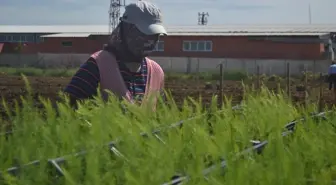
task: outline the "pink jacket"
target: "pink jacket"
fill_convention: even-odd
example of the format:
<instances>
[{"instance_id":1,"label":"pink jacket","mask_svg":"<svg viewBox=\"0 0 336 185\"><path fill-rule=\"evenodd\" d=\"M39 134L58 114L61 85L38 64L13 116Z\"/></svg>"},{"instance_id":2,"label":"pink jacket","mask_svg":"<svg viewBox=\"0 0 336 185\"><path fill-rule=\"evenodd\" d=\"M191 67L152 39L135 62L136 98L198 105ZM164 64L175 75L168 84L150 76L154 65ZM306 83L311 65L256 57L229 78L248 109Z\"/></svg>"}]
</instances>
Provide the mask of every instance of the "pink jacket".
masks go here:
<instances>
[{"instance_id":1,"label":"pink jacket","mask_svg":"<svg viewBox=\"0 0 336 185\"><path fill-rule=\"evenodd\" d=\"M92 55L91 57L95 59L97 63L100 74L100 88L102 96L105 101L108 99L108 94L105 90L110 91L118 97L122 97L130 102L132 102L131 94L128 90L121 75L117 62L116 58L113 54L109 52L104 50L100 50ZM160 90L164 88L164 73L161 67L154 61L146 57L148 74L146 87L144 101L143 99L142 105L150 99L152 100L155 108L158 95L160 94Z\"/></svg>"}]
</instances>

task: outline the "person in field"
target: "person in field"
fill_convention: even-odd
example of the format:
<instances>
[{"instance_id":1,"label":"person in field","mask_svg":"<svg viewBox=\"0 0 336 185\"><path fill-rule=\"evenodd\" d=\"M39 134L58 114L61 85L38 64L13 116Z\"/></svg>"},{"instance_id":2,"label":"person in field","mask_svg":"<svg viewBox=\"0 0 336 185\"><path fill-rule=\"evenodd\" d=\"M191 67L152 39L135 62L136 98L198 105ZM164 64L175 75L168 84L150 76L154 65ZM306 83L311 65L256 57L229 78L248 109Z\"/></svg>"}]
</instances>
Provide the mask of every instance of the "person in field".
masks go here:
<instances>
[{"instance_id":1,"label":"person in field","mask_svg":"<svg viewBox=\"0 0 336 185\"><path fill-rule=\"evenodd\" d=\"M333 61L329 68L328 75L329 86L329 90L332 90L333 87L336 92L336 86L335 88L336 82L336 63L334 62Z\"/></svg>"},{"instance_id":2,"label":"person in field","mask_svg":"<svg viewBox=\"0 0 336 185\"><path fill-rule=\"evenodd\" d=\"M162 15L160 9L152 3L145 1L137 1L126 6L125 11L117 27L112 33L108 42L103 49L93 54L78 70L64 90L70 97L71 104L74 105L76 101L90 98L97 95L98 84L100 87L100 91L104 100L107 100L108 96L107 90L119 97L133 103L138 102L142 104L150 97L154 97L154 104L159 94L163 95L164 81L164 73L161 67L154 61L147 57L155 48L160 36L168 35L162 23Z\"/></svg>"}]
</instances>

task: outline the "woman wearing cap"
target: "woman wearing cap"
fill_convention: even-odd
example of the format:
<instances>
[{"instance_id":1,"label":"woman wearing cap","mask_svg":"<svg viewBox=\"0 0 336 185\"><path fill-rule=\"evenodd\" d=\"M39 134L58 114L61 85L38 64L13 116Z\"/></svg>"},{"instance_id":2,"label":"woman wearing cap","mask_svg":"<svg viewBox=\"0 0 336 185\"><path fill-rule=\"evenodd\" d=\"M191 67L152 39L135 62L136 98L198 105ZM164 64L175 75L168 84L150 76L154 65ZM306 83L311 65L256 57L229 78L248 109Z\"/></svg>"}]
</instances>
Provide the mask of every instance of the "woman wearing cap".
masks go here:
<instances>
[{"instance_id":1,"label":"woman wearing cap","mask_svg":"<svg viewBox=\"0 0 336 185\"><path fill-rule=\"evenodd\" d=\"M161 11L152 3L144 1L138 1L125 7L125 12L120 20L119 24L112 34L107 44L104 49L93 54L80 68L72 78L70 83L66 87L65 92L70 95L70 101L73 106L77 100L87 99L97 94L98 83L100 86L100 90L104 99L107 100L107 94L105 90L110 91L119 97L130 102L140 102L143 104L145 99L148 100L150 96L155 95L154 102L157 100L158 94L162 94L164 85L164 74L162 68L154 61L147 57L154 49L161 35L168 35L165 29L162 25L162 18Z\"/></svg>"}]
</instances>

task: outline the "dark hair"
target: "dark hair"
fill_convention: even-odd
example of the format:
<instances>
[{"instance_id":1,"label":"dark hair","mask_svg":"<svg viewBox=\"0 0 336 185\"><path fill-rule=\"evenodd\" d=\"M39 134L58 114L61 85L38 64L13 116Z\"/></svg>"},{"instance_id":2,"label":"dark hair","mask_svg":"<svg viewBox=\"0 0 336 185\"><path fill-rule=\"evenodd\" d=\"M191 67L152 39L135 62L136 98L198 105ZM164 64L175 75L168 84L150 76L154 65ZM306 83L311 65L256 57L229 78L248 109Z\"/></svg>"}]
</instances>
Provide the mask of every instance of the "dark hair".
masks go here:
<instances>
[{"instance_id":1,"label":"dark hair","mask_svg":"<svg viewBox=\"0 0 336 185\"><path fill-rule=\"evenodd\" d=\"M331 64L336 64L335 60L334 62L333 60Z\"/></svg>"}]
</instances>

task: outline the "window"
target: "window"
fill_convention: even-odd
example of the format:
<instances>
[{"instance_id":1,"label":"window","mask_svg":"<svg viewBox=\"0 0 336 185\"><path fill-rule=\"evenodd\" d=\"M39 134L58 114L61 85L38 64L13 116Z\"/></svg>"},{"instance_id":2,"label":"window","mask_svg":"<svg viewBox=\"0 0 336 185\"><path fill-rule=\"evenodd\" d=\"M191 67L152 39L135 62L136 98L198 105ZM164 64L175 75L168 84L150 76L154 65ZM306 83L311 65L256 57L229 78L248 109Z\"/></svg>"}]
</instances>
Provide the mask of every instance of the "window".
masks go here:
<instances>
[{"instance_id":1,"label":"window","mask_svg":"<svg viewBox=\"0 0 336 185\"><path fill-rule=\"evenodd\" d=\"M204 43L206 44L205 51L212 51L212 41L208 41Z\"/></svg>"},{"instance_id":2,"label":"window","mask_svg":"<svg viewBox=\"0 0 336 185\"><path fill-rule=\"evenodd\" d=\"M158 41L154 50L155 51L164 51L164 41Z\"/></svg>"},{"instance_id":3,"label":"window","mask_svg":"<svg viewBox=\"0 0 336 185\"><path fill-rule=\"evenodd\" d=\"M15 35L12 37L14 42L20 42L20 36L19 35Z\"/></svg>"},{"instance_id":4,"label":"window","mask_svg":"<svg viewBox=\"0 0 336 185\"><path fill-rule=\"evenodd\" d=\"M20 42L27 42L26 37L27 36L24 35L20 36Z\"/></svg>"},{"instance_id":5,"label":"window","mask_svg":"<svg viewBox=\"0 0 336 185\"><path fill-rule=\"evenodd\" d=\"M212 41L183 41L183 51L202 52L211 52L212 50Z\"/></svg>"},{"instance_id":6,"label":"window","mask_svg":"<svg viewBox=\"0 0 336 185\"><path fill-rule=\"evenodd\" d=\"M39 36L36 38L36 42L44 42L44 37Z\"/></svg>"},{"instance_id":7,"label":"window","mask_svg":"<svg viewBox=\"0 0 336 185\"><path fill-rule=\"evenodd\" d=\"M34 36L32 35L27 35L26 38L26 42L28 42L33 43L34 41Z\"/></svg>"},{"instance_id":8,"label":"window","mask_svg":"<svg viewBox=\"0 0 336 185\"><path fill-rule=\"evenodd\" d=\"M2 35L0 35L0 42L5 42L6 36Z\"/></svg>"},{"instance_id":9,"label":"window","mask_svg":"<svg viewBox=\"0 0 336 185\"><path fill-rule=\"evenodd\" d=\"M191 42L190 43L190 50L193 51L197 51L198 49L198 42L193 41Z\"/></svg>"},{"instance_id":10,"label":"window","mask_svg":"<svg viewBox=\"0 0 336 185\"><path fill-rule=\"evenodd\" d=\"M183 42L183 51L189 51L190 49L190 43L188 42Z\"/></svg>"},{"instance_id":11,"label":"window","mask_svg":"<svg viewBox=\"0 0 336 185\"><path fill-rule=\"evenodd\" d=\"M207 50L206 49L206 43L204 42L198 42L198 50L203 51Z\"/></svg>"},{"instance_id":12,"label":"window","mask_svg":"<svg viewBox=\"0 0 336 185\"><path fill-rule=\"evenodd\" d=\"M42 36L42 34L40 35L35 35L35 39L37 40L35 40L38 44L40 42L44 42L44 37L40 37Z\"/></svg>"},{"instance_id":13,"label":"window","mask_svg":"<svg viewBox=\"0 0 336 185\"><path fill-rule=\"evenodd\" d=\"M62 44L63 47L71 47L72 46L72 42L70 41L63 41Z\"/></svg>"},{"instance_id":14,"label":"window","mask_svg":"<svg viewBox=\"0 0 336 185\"><path fill-rule=\"evenodd\" d=\"M5 39L5 42L12 42L12 36L11 35L7 35Z\"/></svg>"}]
</instances>

